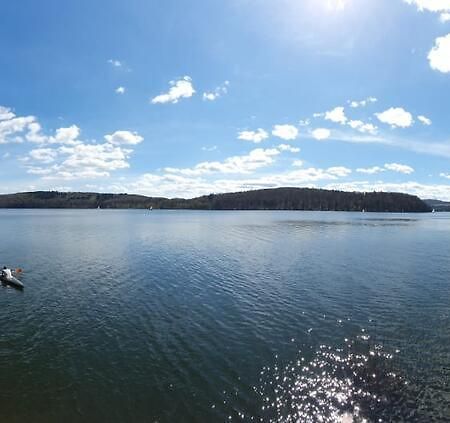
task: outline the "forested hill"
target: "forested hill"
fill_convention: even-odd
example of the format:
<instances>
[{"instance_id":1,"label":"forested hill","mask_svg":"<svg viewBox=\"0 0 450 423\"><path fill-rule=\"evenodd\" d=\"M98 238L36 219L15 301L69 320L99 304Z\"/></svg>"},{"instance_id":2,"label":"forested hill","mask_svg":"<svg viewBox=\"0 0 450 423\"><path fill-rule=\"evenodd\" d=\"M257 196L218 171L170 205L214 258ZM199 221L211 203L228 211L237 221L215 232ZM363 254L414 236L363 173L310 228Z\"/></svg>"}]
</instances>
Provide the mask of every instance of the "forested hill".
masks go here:
<instances>
[{"instance_id":1,"label":"forested hill","mask_svg":"<svg viewBox=\"0 0 450 423\"><path fill-rule=\"evenodd\" d=\"M415 196L399 193L387 193L375 192L361 193L302 188L278 188L222 194L215 194L189 199L172 199L123 194L74 193L60 192L49 192L43 191L0 195L0 208L84 208L125 209L129 208L178 209L219 210L301 210L391 212L430 212L431 208L423 201Z\"/></svg>"},{"instance_id":2,"label":"forested hill","mask_svg":"<svg viewBox=\"0 0 450 423\"><path fill-rule=\"evenodd\" d=\"M439 200L428 199L424 200L429 207L438 212L450 212L450 202L441 201Z\"/></svg>"}]
</instances>

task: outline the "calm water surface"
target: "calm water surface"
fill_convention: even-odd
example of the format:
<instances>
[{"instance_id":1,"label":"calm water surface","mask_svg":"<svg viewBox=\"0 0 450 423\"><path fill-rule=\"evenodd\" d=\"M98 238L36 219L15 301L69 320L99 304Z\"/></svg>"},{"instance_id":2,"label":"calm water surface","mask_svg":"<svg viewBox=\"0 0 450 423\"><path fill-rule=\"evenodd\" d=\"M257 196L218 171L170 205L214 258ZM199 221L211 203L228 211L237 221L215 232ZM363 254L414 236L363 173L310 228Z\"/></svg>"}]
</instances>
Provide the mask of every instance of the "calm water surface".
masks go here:
<instances>
[{"instance_id":1,"label":"calm water surface","mask_svg":"<svg viewBox=\"0 0 450 423\"><path fill-rule=\"evenodd\" d=\"M238 421L286 422L303 421L450 421L450 214L402 215L359 213L139 211L69 210L0 210L0 263L23 268L24 292L0 285L0 422L193 422Z\"/></svg>"}]
</instances>

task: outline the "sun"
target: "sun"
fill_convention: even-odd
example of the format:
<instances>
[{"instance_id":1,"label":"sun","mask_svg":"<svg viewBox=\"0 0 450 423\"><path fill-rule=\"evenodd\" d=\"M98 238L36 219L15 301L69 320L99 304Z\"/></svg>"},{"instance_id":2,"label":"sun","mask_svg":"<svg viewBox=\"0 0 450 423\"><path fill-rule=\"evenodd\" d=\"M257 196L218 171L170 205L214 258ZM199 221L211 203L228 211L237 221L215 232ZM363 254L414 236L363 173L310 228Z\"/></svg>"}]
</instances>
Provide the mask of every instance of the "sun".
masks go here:
<instances>
[{"instance_id":1,"label":"sun","mask_svg":"<svg viewBox=\"0 0 450 423\"><path fill-rule=\"evenodd\" d=\"M351 0L325 0L327 10L332 11L343 11L346 7L350 1Z\"/></svg>"}]
</instances>

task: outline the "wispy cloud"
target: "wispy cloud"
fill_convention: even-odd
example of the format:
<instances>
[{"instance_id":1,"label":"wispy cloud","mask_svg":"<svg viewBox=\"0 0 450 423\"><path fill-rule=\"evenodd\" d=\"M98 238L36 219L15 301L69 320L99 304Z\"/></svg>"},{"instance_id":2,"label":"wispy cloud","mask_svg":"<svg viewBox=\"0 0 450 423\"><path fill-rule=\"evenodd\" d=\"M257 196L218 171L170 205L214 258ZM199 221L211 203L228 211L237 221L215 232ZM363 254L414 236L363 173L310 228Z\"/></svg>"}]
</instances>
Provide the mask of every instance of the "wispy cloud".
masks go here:
<instances>
[{"instance_id":1,"label":"wispy cloud","mask_svg":"<svg viewBox=\"0 0 450 423\"><path fill-rule=\"evenodd\" d=\"M432 123L431 119L428 118L422 115L419 115L417 118L422 124L426 126L430 126Z\"/></svg>"},{"instance_id":2,"label":"wispy cloud","mask_svg":"<svg viewBox=\"0 0 450 423\"><path fill-rule=\"evenodd\" d=\"M413 181L398 183L380 181L376 182L362 181L354 181L352 182L340 182L323 185L323 188L348 191L367 192L377 191L378 192L396 192L407 193L418 196L423 199L439 199L447 201L450 201L450 184L425 184Z\"/></svg>"},{"instance_id":3,"label":"wispy cloud","mask_svg":"<svg viewBox=\"0 0 450 423\"><path fill-rule=\"evenodd\" d=\"M366 107L368 104L377 102L378 101L377 98L373 97L367 97L366 99L357 101L358 100L349 100L348 102L351 108L355 108Z\"/></svg>"},{"instance_id":4,"label":"wispy cloud","mask_svg":"<svg viewBox=\"0 0 450 423\"><path fill-rule=\"evenodd\" d=\"M430 142L413 140L410 138L402 138L389 135L380 134L376 135L361 135L345 131L333 130L328 141L335 141L362 144L381 144L395 148L403 149L423 154L450 158L450 142ZM310 138L312 137L302 135L303 138Z\"/></svg>"},{"instance_id":5,"label":"wispy cloud","mask_svg":"<svg viewBox=\"0 0 450 423\"><path fill-rule=\"evenodd\" d=\"M108 62L111 66L115 67L119 68L117 67L122 67L123 65L123 64L120 60L114 59L109 59Z\"/></svg>"},{"instance_id":6,"label":"wispy cloud","mask_svg":"<svg viewBox=\"0 0 450 423\"><path fill-rule=\"evenodd\" d=\"M414 169L410 166L402 164L396 163L388 163L383 166L388 170L389 170L400 173L407 174L412 174L414 171Z\"/></svg>"},{"instance_id":7,"label":"wispy cloud","mask_svg":"<svg viewBox=\"0 0 450 423\"><path fill-rule=\"evenodd\" d=\"M352 174L352 170L342 166L337 166L326 168L302 168L300 161L296 161L296 166L301 168L275 174L245 178L239 177L238 179L232 178L205 179L204 175L190 175L168 172L161 174L148 173L127 184L117 184L111 188L119 192L133 192L150 195L158 195L170 197L175 197L179 196L190 197L212 193L218 193L287 186L315 187L318 183L343 180Z\"/></svg>"},{"instance_id":8,"label":"wispy cloud","mask_svg":"<svg viewBox=\"0 0 450 423\"><path fill-rule=\"evenodd\" d=\"M280 154L280 150L275 148L267 149L257 148L245 155L229 157L222 161L206 162L202 162L191 168L173 168L169 167L165 168L165 172L189 176L197 176L214 173L233 174L249 174L257 169L271 165L274 161L274 157Z\"/></svg>"},{"instance_id":9,"label":"wispy cloud","mask_svg":"<svg viewBox=\"0 0 450 423\"><path fill-rule=\"evenodd\" d=\"M376 174L387 171L391 171L408 175L414 173L415 169L408 165L396 163L387 163L383 166L385 167L375 166L367 168L358 168L356 171L359 173L369 174L371 175Z\"/></svg>"},{"instance_id":10,"label":"wispy cloud","mask_svg":"<svg viewBox=\"0 0 450 423\"><path fill-rule=\"evenodd\" d=\"M227 94L229 85L229 81L225 81L224 83L218 86L213 90L211 91L207 91L203 93L203 100L208 101L214 101L226 94Z\"/></svg>"}]
</instances>

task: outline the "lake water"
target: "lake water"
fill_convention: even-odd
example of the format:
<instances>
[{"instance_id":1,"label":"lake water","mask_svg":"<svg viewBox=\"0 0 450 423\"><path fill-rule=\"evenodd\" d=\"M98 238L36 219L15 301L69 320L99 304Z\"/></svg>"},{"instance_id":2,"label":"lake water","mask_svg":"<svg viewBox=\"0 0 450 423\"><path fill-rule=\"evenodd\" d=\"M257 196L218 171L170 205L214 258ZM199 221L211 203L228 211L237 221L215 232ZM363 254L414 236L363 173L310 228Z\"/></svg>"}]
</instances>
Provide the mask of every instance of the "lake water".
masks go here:
<instances>
[{"instance_id":1,"label":"lake water","mask_svg":"<svg viewBox=\"0 0 450 423\"><path fill-rule=\"evenodd\" d=\"M0 264L23 268L24 291L0 286L0 422L189 422L256 421L268 422L319 421L450 421L450 214L399 215L362 213L57 210L0 210Z\"/></svg>"}]
</instances>

